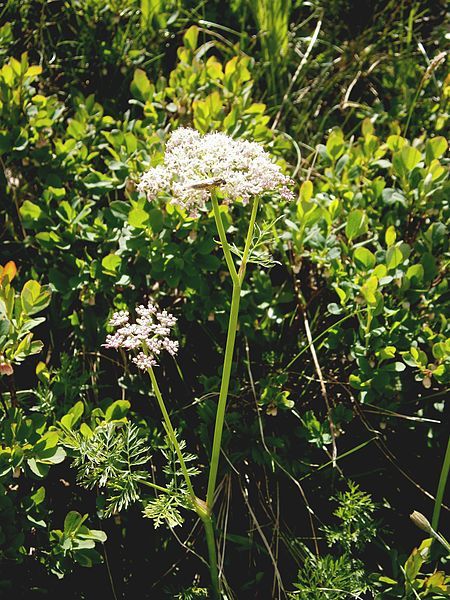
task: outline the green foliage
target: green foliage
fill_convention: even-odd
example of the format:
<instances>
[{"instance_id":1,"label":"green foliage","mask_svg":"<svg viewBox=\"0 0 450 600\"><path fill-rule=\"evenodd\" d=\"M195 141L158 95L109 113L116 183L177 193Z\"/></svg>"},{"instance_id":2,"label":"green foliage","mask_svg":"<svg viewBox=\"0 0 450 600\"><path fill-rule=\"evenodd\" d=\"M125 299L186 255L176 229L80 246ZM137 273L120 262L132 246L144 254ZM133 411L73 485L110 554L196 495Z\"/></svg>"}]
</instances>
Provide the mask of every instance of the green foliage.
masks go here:
<instances>
[{"instance_id":1,"label":"green foliage","mask_svg":"<svg viewBox=\"0 0 450 600\"><path fill-rule=\"evenodd\" d=\"M432 573L424 574L423 570L426 564L432 560L431 555L432 541L431 537L423 540L419 547L414 549L407 559L401 570L402 577L400 582L385 576L380 576L376 578L376 585L383 590L377 597L396 598L426 598L441 599L450 597L450 577L447 576L444 571L435 569Z\"/></svg>"},{"instance_id":2,"label":"green foliage","mask_svg":"<svg viewBox=\"0 0 450 600\"><path fill-rule=\"evenodd\" d=\"M376 524L373 517L375 510L375 505L370 495L360 490L358 485L348 480L348 490L344 492L339 492L336 497L331 499L339 503L333 514L338 519L335 525L322 527L329 550L337 544L341 555L337 557L330 554L322 555L315 555L302 543L303 564L298 574L297 581L294 585L300 592L292 593L289 597L294 598L298 597L314 599L326 598L332 600L350 597L357 597L374 589L363 563L357 555L376 537Z\"/></svg>"},{"instance_id":3,"label":"green foliage","mask_svg":"<svg viewBox=\"0 0 450 600\"><path fill-rule=\"evenodd\" d=\"M78 402L60 419L61 442L69 451L74 460L72 464L77 469L77 480L80 485L88 489L98 489L102 495L97 501L103 518L116 515L125 510L138 500L144 502L144 516L153 520L155 528L165 522L171 527L182 524L184 519L179 511L180 508L192 510L192 504L188 496L178 457L167 436L160 449L164 460L163 472L166 482L165 487L155 485L150 473L145 467L149 464L151 457L151 449L146 442L145 432L127 419L130 403L124 400L118 400L108 405L104 412L99 408L93 410L87 420L82 421L84 406L82 402ZM181 439L179 443L186 465L197 459L194 455L185 452L185 442ZM144 485L164 492L153 497L147 497L142 491ZM196 467L188 465L188 473L192 477L200 473Z\"/></svg>"},{"instance_id":4,"label":"green foliage","mask_svg":"<svg viewBox=\"0 0 450 600\"><path fill-rule=\"evenodd\" d=\"M440 161L447 144L439 137L423 140L414 147L404 138L393 134L384 142L377 138L371 131L350 144L339 134L333 148L339 143L340 155L338 160L331 154L329 142L318 149L327 179L315 189L311 198L298 201L297 220L289 222L297 250L300 255L308 254L326 275L327 285L335 290L336 302L329 303L328 310L335 315L356 315L359 326L351 333L343 326L332 329L328 338L329 349L336 350L340 347L353 356L357 367L350 375L349 382L369 403L380 397L387 398L397 393L402 374L408 366L414 368L416 377L429 387L431 378L442 384L449 379L447 343L449 332L448 323L438 315L447 302L446 293L449 283L440 275L445 268L448 244L446 239L448 208L446 197L448 171ZM420 318L411 318L411 310L418 310ZM345 239L339 232L344 227ZM436 148L433 153L426 148Z\"/></svg>"},{"instance_id":5,"label":"green foliage","mask_svg":"<svg viewBox=\"0 0 450 600\"><path fill-rule=\"evenodd\" d=\"M363 569L362 562L352 560L346 555L336 558L330 555L318 557L309 552L303 567L298 573L297 582L293 585L300 591L289 594L290 599L303 598L310 600L342 600L352 597L359 597L371 588Z\"/></svg>"},{"instance_id":6,"label":"green foliage","mask_svg":"<svg viewBox=\"0 0 450 600\"><path fill-rule=\"evenodd\" d=\"M155 529L164 523L170 528L181 525L184 520L182 515L180 512L180 507L186 508L187 506L185 495L177 493L171 493L169 494L161 494L155 499L148 502L144 508L143 513L144 517L151 519L154 522Z\"/></svg>"},{"instance_id":7,"label":"green foliage","mask_svg":"<svg viewBox=\"0 0 450 600\"><path fill-rule=\"evenodd\" d=\"M148 501L144 508L143 515L152 520L155 527L159 527L161 524L166 523L168 527L174 527L183 523L184 519L179 509L193 510L192 503L188 495L184 477L182 472L180 460L168 436L165 437L165 446L161 448L162 453L165 459L165 464L163 468L167 483L166 486L167 492L159 495L155 498ZM180 449L190 477L193 477L199 474L198 468L189 464L197 460L196 456L185 451L186 443L184 440L178 440Z\"/></svg>"},{"instance_id":8,"label":"green foliage","mask_svg":"<svg viewBox=\"0 0 450 600\"><path fill-rule=\"evenodd\" d=\"M355 2L240 1L195 3L188 0L73 0L64 3L11 0L0 11L0 179L2 238L0 281L0 526L1 592L27 598L32 585L50 597L90 594L79 566L94 566L93 576L106 581L98 550L106 535L88 528L101 515L112 540L107 547L120 595L151 598L166 586L181 598L207 597L201 563L159 524L178 525L179 540L201 552L192 509L173 447L161 434L156 409L147 399L148 389L125 358L102 350L110 309L126 309L151 294L178 316L181 352L176 364L163 361L158 374L190 470L203 488L216 404L231 285L222 263L212 214L195 221L165 202L150 202L135 190L139 173L161 161L167 135L178 126L193 126L203 133L216 130L261 143L298 183L298 200L289 204L264 198L250 253L246 286L241 295L241 311L215 507L221 558L231 598L278 594L272 582L274 556L285 588L292 591L291 574L299 570L294 598L445 598L449 595L448 562L427 539L411 553L404 522L405 498L418 506L434 494L437 479L432 472L446 446L446 394L450 382L448 157L446 136L450 93L445 3L373 1L365 14ZM248 217L245 207L221 207L222 218L239 264ZM328 547L320 556L312 554L310 519ZM341 490L331 524L326 518L331 481ZM139 504L155 526L142 558L142 539L149 525L132 505ZM383 508L387 525L377 529L370 493ZM298 552L291 541L298 536L308 542ZM74 577L54 583L44 573ZM306 321L311 329L312 346L305 332Z\"/></svg>"},{"instance_id":9,"label":"green foliage","mask_svg":"<svg viewBox=\"0 0 450 600\"><path fill-rule=\"evenodd\" d=\"M40 352L43 346L42 342L34 339L31 330L45 321L45 317L32 317L37 313L45 309L49 305L51 293L46 286L41 286L36 280L30 280L25 283L20 293L16 293L10 282L11 276L8 272L6 265L0 278L0 359L1 363L0 374L13 374L13 364L19 364L29 356ZM13 266L12 276L16 275L14 263L8 263Z\"/></svg>"},{"instance_id":10,"label":"green foliage","mask_svg":"<svg viewBox=\"0 0 450 600\"><path fill-rule=\"evenodd\" d=\"M103 531L89 529L84 523L88 517L87 514L83 516L76 511L70 511L64 519L64 530L51 530L50 535L51 551L44 560L49 564L51 572L60 577L62 577L73 568L73 562L77 563L82 566L89 567L102 561L102 557L96 549L96 543L104 543L106 540L106 535Z\"/></svg>"},{"instance_id":11,"label":"green foliage","mask_svg":"<svg viewBox=\"0 0 450 600\"><path fill-rule=\"evenodd\" d=\"M375 506L370 495L360 490L358 485L351 481L348 481L348 491L338 493L335 499L338 503L338 506L333 513L339 522L334 526L326 526L322 529L325 533L328 544L332 546L336 544L340 546L344 552L349 554L355 550L359 550L376 537L376 525L373 518L373 514L375 510Z\"/></svg>"},{"instance_id":12,"label":"green foliage","mask_svg":"<svg viewBox=\"0 0 450 600\"><path fill-rule=\"evenodd\" d=\"M78 437L79 442L78 446L73 448L76 452L76 457L73 464L78 470L77 478L81 486L91 489L96 486L107 489L107 498L105 512L105 516L115 514L128 507L139 498L139 483L148 475L140 468L149 461L149 450L136 427L128 422L123 424L108 420L105 424L101 424L91 431L86 425Z\"/></svg>"},{"instance_id":13,"label":"green foliage","mask_svg":"<svg viewBox=\"0 0 450 600\"><path fill-rule=\"evenodd\" d=\"M260 384L262 391L258 404L262 407L264 407L268 415L276 416L279 409L284 410L288 410L294 406L294 402L289 399L290 392L282 389L287 380L287 376L282 374L277 376L261 380Z\"/></svg>"}]
</instances>

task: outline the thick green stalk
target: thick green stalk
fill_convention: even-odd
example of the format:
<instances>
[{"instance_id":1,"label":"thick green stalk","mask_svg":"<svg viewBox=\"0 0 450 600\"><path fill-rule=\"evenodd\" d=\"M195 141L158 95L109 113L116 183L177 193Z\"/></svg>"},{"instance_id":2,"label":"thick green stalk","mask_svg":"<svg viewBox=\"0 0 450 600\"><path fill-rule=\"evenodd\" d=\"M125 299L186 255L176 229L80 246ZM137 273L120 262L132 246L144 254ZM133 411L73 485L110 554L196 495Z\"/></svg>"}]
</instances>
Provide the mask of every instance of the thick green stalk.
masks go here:
<instances>
[{"instance_id":1,"label":"thick green stalk","mask_svg":"<svg viewBox=\"0 0 450 600\"><path fill-rule=\"evenodd\" d=\"M217 560L216 544L215 539L215 534L211 516L209 515L201 518L204 526L208 550L209 563L212 587L213 595L214 600L218 600L220 597L220 587Z\"/></svg>"},{"instance_id":2,"label":"thick green stalk","mask_svg":"<svg viewBox=\"0 0 450 600\"><path fill-rule=\"evenodd\" d=\"M234 348L237 328L241 289L239 284L234 284L233 289L225 353L223 370L216 417L210 468L206 501L209 512L213 506L216 482L219 462L224 421L231 371Z\"/></svg>"},{"instance_id":3,"label":"thick green stalk","mask_svg":"<svg viewBox=\"0 0 450 600\"><path fill-rule=\"evenodd\" d=\"M449 437L446 452L443 465L441 471L434 507L432 519L432 528L437 531L438 529L440 512L443 500L448 476L450 468L450 435Z\"/></svg>"},{"instance_id":4,"label":"thick green stalk","mask_svg":"<svg viewBox=\"0 0 450 600\"><path fill-rule=\"evenodd\" d=\"M161 393L159 388L153 368L149 367L148 371L152 384L164 421L168 436L175 450L179 460L181 468L189 493L194 504L195 509L197 505L196 500L197 500L185 462L173 427Z\"/></svg>"},{"instance_id":5,"label":"thick green stalk","mask_svg":"<svg viewBox=\"0 0 450 600\"><path fill-rule=\"evenodd\" d=\"M238 321L241 287L244 278L252 240L258 206L258 199L254 199L241 265L238 273L235 265L227 239L221 216L216 193L212 189L211 197L214 216L218 233L233 284L233 288L224 361L218 406L216 416L206 502L207 515L202 517L208 547L210 571L214 598L220 598L220 583L218 574L215 533L211 515L214 500L220 455L223 430L232 364Z\"/></svg>"},{"instance_id":6,"label":"thick green stalk","mask_svg":"<svg viewBox=\"0 0 450 600\"><path fill-rule=\"evenodd\" d=\"M212 192L211 196L214 215L219 236L233 283L233 289L228 329L219 399L216 417L209 477L206 502L208 510L211 511L213 506L221 446L222 436L232 363L238 320L241 286L244 278L251 245L258 207L258 198L254 199L241 265L238 274L232 257L220 213L216 194Z\"/></svg>"}]
</instances>

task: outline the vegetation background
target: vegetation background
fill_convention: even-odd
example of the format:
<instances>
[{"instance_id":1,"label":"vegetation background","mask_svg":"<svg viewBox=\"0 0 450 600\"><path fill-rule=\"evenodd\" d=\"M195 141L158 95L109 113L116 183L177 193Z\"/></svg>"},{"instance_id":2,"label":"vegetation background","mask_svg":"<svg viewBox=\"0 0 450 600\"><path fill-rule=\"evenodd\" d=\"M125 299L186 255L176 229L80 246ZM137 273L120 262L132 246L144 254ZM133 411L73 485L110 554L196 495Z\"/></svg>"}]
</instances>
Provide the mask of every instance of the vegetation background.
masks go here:
<instances>
[{"instance_id":1,"label":"vegetation background","mask_svg":"<svg viewBox=\"0 0 450 600\"><path fill-rule=\"evenodd\" d=\"M443 0L231 0L9 0L0 3L0 195L2 287L0 349L15 372L1 371L0 442L0 595L6 598L97 598L190 598L207 598L208 572L197 556L206 554L198 525L190 518L172 530L142 518L142 504L121 488L124 509L106 519L103 490L83 479L82 462L98 448L80 446L84 431L119 421L133 425L152 450L151 469L160 474L165 449L157 409L140 374L103 348L110 312L139 304L149 293L178 317L181 349L177 362L166 360L157 373L180 432L203 466L209 454L231 286L225 274L211 215L193 221L166 206L148 203L135 189L139 175L161 157L167 135L178 126L191 126L203 133L216 130L261 143L296 181L297 202L264 201L261 219L261 258L268 266L253 265L243 300L223 453L217 515L228 598L449 598L448 556L409 521L408 514L417 509L447 536L449 503L442 497L449 467L447 402L450 380L449 208L447 143L450 78L448 71L448 4ZM224 213L237 246L247 230L244 206ZM6 272L20 297L13 310Z\"/></svg>"}]
</instances>

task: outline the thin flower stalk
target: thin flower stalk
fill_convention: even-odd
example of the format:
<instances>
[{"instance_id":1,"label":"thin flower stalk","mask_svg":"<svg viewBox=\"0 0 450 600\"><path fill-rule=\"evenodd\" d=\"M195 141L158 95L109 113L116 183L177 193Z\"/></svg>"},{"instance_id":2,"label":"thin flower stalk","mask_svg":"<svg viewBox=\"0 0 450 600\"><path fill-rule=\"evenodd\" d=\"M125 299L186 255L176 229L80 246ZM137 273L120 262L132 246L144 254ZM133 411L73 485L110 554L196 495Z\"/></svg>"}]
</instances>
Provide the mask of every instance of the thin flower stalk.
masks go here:
<instances>
[{"instance_id":1,"label":"thin flower stalk","mask_svg":"<svg viewBox=\"0 0 450 600\"><path fill-rule=\"evenodd\" d=\"M157 381L153 368L149 367L147 370L152 384L153 390L157 399L159 407L163 416L166 431L173 446L180 462L180 466L185 480L189 495L190 495L194 509L197 506L196 497L188 471L185 463L184 458L173 427L159 387Z\"/></svg>"}]
</instances>

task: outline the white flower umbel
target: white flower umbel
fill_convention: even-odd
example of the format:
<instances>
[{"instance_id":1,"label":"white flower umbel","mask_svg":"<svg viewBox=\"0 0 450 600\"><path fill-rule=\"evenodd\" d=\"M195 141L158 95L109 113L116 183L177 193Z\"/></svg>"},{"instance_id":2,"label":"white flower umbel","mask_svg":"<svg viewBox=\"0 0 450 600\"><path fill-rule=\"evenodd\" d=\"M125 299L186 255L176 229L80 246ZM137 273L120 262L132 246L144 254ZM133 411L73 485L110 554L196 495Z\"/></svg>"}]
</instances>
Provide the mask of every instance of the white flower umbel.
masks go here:
<instances>
[{"instance_id":1,"label":"white flower umbel","mask_svg":"<svg viewBox=\"0 0 450 600\"><path fill-rule=\"evenodd\" d=\"M163 164L150 169L141 178L138 189L146 194L151 201L161 192L165 192L172 197L171 202L185 208L192 216L196 216L199 210L204 208L212 187L219 191L225 202L241 201L245 204L253 197L276 191L286 199L292 199L293 195L288 186L292 183L291 179L282 173L280 167L271 161L270 155L256 142L236 140L223 133L209 133L203 136L193 129L179 128L172 133L167 142Z\"/></svg>"},{"instance_id":2,"label":"white flower umbel","mask_svg":"<svg viewBox=\"0 0 450 600\"><path fill-rule=\"evenodd\" d=\"M177 319L165 310L160 311L155 305L149 302L147 306L140 305L136 309L137 318L135 323L130 323L128 310L114 313L108 324L117 328L116 332L107 336L104 347L117 349L122 348L128 351L139 351L132 359L139 369L146 370L157 365L157 358L163 349L173 356L178 352L178 342L170 339L171 330Z\"/></svg>"}]
</instances>

